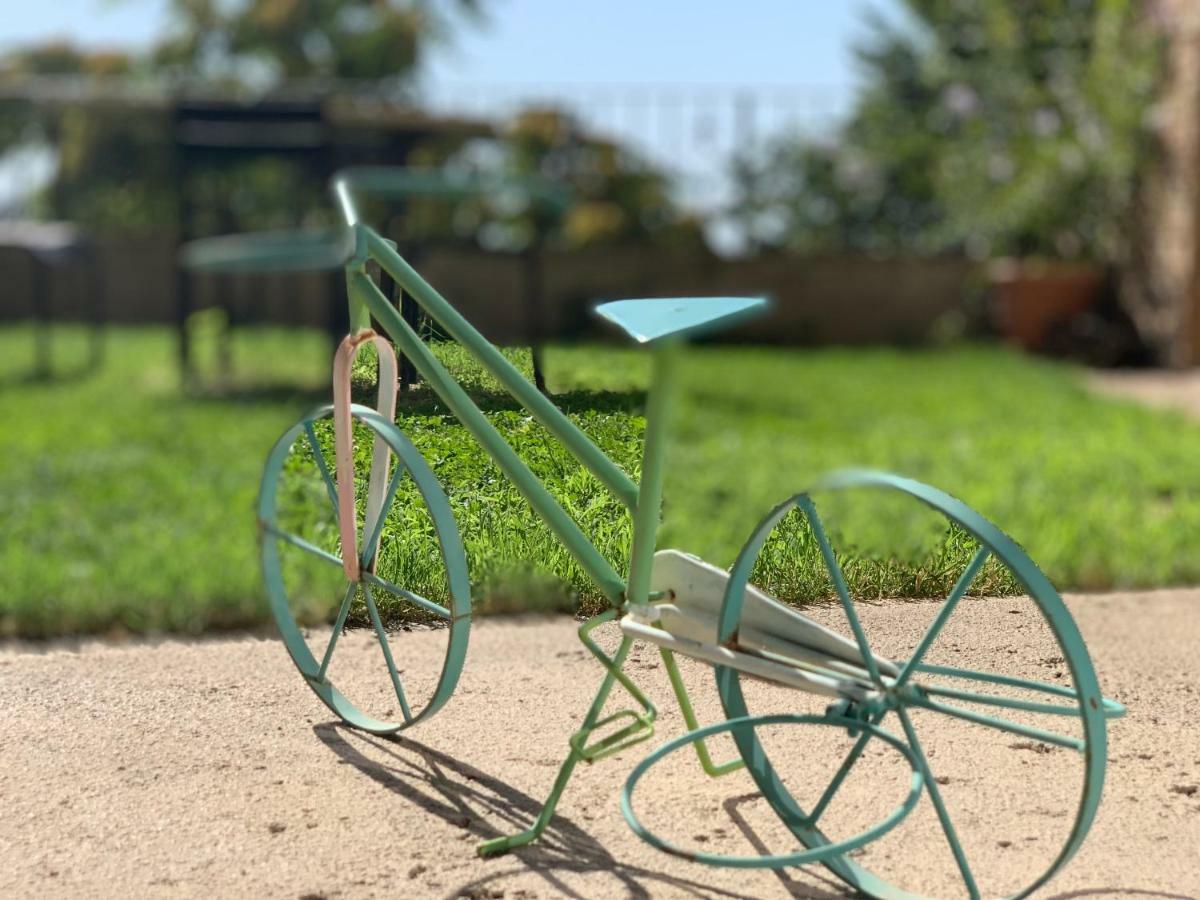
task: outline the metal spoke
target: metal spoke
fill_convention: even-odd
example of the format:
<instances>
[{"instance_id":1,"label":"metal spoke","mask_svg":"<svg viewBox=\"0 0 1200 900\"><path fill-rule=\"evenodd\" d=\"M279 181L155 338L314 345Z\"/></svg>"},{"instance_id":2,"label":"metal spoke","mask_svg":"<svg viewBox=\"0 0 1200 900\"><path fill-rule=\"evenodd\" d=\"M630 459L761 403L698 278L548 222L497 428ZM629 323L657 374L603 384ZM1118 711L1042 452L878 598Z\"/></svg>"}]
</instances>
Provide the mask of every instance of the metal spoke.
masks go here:
<instances>
[{"instance_id":1,"label":"metal spoke","mask_svg":"<svg viewBox=\"0 0 1200 900\"><path fill-rule=\"evenodd\" d=\"M293 534L283 531L268 523L263 523L262 529L269 534L340 568L344 565L340 558Z\"/></svg>"},{"instance_id":2,"label":"metal spoke","mask_svg":"<svg viewBox=\"0 0 1200 900\"><path fill-rule=\"evenodd\" d=\"M368 568L373 562L378 550L378 544L388 513L393 502L401 480L406 470L397 458L395 470L390 480L386 495L371 532L369 540L364 543L364 556L362 560L362 568Z\"/></svg>"},{"instance_id":3,"label":"metal spoke","mask_svg":"<svg viewBox=\"0 0 1200 900\"><path fill-rule=\"evenodd\" d=\"M376 632L382 651L401 709L402 715L406 722L411 722L412 717L398 672L395 665L385 631L371 591L368 585L362 584L365 598L372 624Z\"/></svg>"},{"instance_id":4,"label":"metal spoke","mask_svg":"<svg viewBox=\"0 0 1200 900\"><path fill-rule=\"evenodd\" d=\"M812 502L806 496L799 499L798 504L805 512L819 545L827 570L831 577L856 640L865 665L873 682L882 689L883 685L877 665L860 622L854 609L844 577L827 537L820 519Z\"/></svg>"},{"instance_id":5,"label":"metal spoke","mask_svg":"<svg viewBox=\"0 0 1200 900\"><path fill-rule=\"evenodd\" d=\"M830 784L826 789L806 819L807 827L815 829L817 821L832 800L838 789L864 750L871 736L870 732L863 732L854 746L850 750ZM870 724L877 727L887 715L890 710L884 708L869 718Z\"/></svg>"},{"instance_id":6,"label":"metal spoke","mask_svg":"<svg viewBox=\"0 0 1200 900\"><path fill-rule=\"evenodd\" d=\"M977 724L1047 743L1082 752L1085 748L1085 742L1081 739L1057 733L978 713L959 707L922 697L916 697L908 701L909 705L930 710Z\"/></svg>"},{"instance_id":7,"label":"metal spoke","mask_svg":"<svg viewBox=\"0 0 1200 900\"><path fill-rule=\"evenodd\" d=\"M324 680L331 659L337 642L342 632L349 609L357 588L357 583L351 582L344 597L335 620L332 633L317 674L317 680Z\"/></svg>"},{"instance_id":8,"label":"metal spoke","mask_svg":"<svg viewBox=\"0 0 1200 900\"><path fill-rule=\"evenodd\" d=\"M911 749L920 767L924 782L967 889L971 900L978 900L980 894L940 792L938 785L931 771L906 710L900 707L897 711Z\"/></svg>"},{"instance_id":9,"label":"metal spoke","mask_svg":"<svg viewBox=\"0 0 1200 900\"><path fill-rule=\"evenodd\" d=\"M938 665L922 664L917 666L917 670L923 673L988 683L1040 692L1071 699L1079 702L1080 698L1076 690L1067 686L1051 684L998 673Z\"/></svg>"},{"instance_id":10,"label":"metal spoke","mask_svg":"<svg viewBox=\"0 0 1200 900\"><path fill-rule=\"evenodd\" d=\"M956 700L1040 714L1067 716L1079 716L1079 708L1057 704L1039 703L1018 699L941 687L921 685L921 691L927 695L945 697Z\"/></svg>"},{"instance_id":11,"label":"metal spoke","mask_svg":"<svg viewBox=\"0 0 1200 900\"><path fill-rule=\"evenodd\" d=\"M419 595L404 589L382 578L371 572L363 571L362 576L363 580L370 583L434 614L447 620L451 618L451 612L444 607Z\"/></svg>"},{"instance_id":12,"label":"metal spoke","mask_svg":"<svg viewBox=\"0 0 1200 900\"><path fill-rule=\"evenodd\" d=\"M1065 698L1077 705L1083 702L1077 690L1069 686L1054 684L995 673L941 666L933 666L922 664L917 670L925 673L1012 687ZM1101 710L1105 718L1118 718L1124 715L1126 711L1124 706L1112 699L1101 698ZM928 694L953 696L949 689L922 684L921 688ZM977 695L963 698L975 702L988 702L976 699ZM1075 714L1074 707L1056 707L1066 710L1071 714ZM1029 711L1038 711L1030 704Z\"/></svg>"},{"instance_id":13,"label":"metal spoke","mask_svg":"<svg viewBox=\"0 0 1200 900\"><path fill-rule=\"evenodd\" d=\"M330 500L336 515L338 505L336 486L321 450L311 421L306 421L303 426L317 466L325 483Z\"/></svg>"},{"instance_id":14,"label":"metal spoke","mask_svg":"<svg viewBox=\"0 0 1200 900\"><path fill-rule=\"evenodd\" d=\"M895 687L901 687L907 682L950 617L990 555L988 548L980 547L960 577L932 623L923 636L895 682Z\"/></svg>"},{"instance_id":15,"label":"metal spoke","mask_svg":"<svg viewBox=\"0 0 1200 900\"><path fill-rule=\"evenodd\" d=\"M809 828L815 828L818 820L829 804L854 765L860 757L871 737L871 733L864 731L847 755L837 772L805 820L805 826Z\"/></svg>"}]
</instances>

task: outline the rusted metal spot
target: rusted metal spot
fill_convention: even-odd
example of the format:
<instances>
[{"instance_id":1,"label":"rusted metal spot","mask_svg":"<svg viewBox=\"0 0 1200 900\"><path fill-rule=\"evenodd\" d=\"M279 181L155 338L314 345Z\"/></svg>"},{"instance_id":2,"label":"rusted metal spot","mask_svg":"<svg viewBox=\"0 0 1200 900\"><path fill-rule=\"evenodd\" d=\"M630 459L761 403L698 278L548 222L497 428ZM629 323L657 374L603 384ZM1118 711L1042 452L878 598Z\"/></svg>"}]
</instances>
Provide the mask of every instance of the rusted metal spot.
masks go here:
<instances>
[{"instance_id":1,"label":"rusted metal spot","mask_svg":"<svg viewBox=\"0 0 1200 900\"><path fill-rule=\"evenodd\" d=\"M368 341L372 340L378 336L374 330L370 329L363 329L347 337L346 341L347 345L350 350L357 350L359 346Z\"/></svg>"}]
</instances>

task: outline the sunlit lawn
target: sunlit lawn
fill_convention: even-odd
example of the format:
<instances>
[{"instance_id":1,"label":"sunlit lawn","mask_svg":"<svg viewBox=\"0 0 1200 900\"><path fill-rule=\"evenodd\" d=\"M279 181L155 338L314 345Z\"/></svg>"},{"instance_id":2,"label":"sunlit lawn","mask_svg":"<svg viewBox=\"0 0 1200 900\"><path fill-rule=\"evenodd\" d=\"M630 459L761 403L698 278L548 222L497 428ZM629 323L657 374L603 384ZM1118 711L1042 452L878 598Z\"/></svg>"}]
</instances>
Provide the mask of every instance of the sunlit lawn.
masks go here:
<instances>
[{"instance_id":1,"label":"sunlit lawn","mask_svg":"<svg viewBox=\"0 0 1200 900\"><path fill-rule=\"evenodd\" d=\"M1200 428L1177 416L1089 395L1072 370L993 349L796 351L709 347L692 350L685 368L685 393L671 444L663 541L728 566L752 527L770 507L830 467L853 464L893 469L948 489L1008 530L1063 589L1161 585L1200 581L1195 544L1200 531ZM181 396L167 330L113 330L104 371L46 382L25 381L32 357L28 329L0 329L0 633L33 635L117 629L194 631L259 623L266 618L256 557L254 502L262 460L275 437L298 413L322 400L328 346L318 334L279 331L244 333L237 343L235 389L221 397ZM497 471L429 395L420 392L404 400L400 423L444 480L463 535L478 599L487 606L530 580L593 606L599 597ZM622 465L636 471L642 428L641 409L649 368L643 352L610 348L552 348L548 354L549 379L571 415ZM469 380L491 418L618 565L624 564L629 520L523 412L500 400L449 345L439 352ZM922 572L919 559L893 570L851 570L856 589L867 595L941 590L948 574ZM784 560L761 573L767 585L789 599L805 599L825 585ZM390 524L384 540L402 554L407 536Z\"/></svg>"}]
</instances>

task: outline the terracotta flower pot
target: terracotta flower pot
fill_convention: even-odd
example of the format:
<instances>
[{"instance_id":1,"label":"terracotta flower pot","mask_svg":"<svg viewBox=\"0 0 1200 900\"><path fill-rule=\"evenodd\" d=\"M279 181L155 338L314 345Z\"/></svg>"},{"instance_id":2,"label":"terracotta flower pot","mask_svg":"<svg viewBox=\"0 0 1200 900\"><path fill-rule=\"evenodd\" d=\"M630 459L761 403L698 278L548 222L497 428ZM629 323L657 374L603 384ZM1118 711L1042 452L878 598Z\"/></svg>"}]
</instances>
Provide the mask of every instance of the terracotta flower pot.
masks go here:
<instances>
[{"instance_id":1,"label":"terracotta flower pot","mask_svg":"<svg viewBox=\"0 0 1200 900\"><path fill-rule=\"evenodd\" d=\"M1103 292L1105 275L1102 268L1093 264L1005 259L996 261L989 267L988 279L994 301L994 321L1001 334L1011 341L1028 350L1040 350L1053 327L1084 313L1097 303Z\"/></svg>"}]
</instances>

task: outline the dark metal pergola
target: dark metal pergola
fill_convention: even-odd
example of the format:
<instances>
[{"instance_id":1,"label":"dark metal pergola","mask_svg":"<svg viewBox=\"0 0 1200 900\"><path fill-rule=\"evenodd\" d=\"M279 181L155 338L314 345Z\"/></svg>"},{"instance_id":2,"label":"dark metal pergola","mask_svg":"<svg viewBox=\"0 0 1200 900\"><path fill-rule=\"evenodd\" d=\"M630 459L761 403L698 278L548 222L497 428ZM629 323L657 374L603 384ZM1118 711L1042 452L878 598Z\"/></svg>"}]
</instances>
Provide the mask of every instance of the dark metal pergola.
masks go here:
<instances>
[{"instance_id":1,"label":"dark metal pergola","mask_svg":"<svg viewBox=\"0 0 1200 900\"><path fill-rule=\"evenodd\" d=\"M31 274L33 314L37 326L34 336L34 378L50 378L53 372L53 328L54 314L50 282L52 271L68 268L83 270L87 281L86 292L91 330L89 358L84 365L90 370L98 369L103 364L105 310L103 284L92 243L82 231L69 223L55 222L0 221L0 249L15 251L25 257Z\"/></svg>"},{"instance_id":2,"label":"dark metal pergola","mask_svg":"<svg viewBox=\"0 0 1200 900\"><path fill-rule=\"evenodd\" d=\"M178 202L177 246L212 234L247 230L223 199L203 196L205 174L257 159L286 160L322 191L334 172L343 167L373 165L402 166L409 163L414 149L432 139L446 143L496 136L492 123L473 119L431 116L415 108L407 98L359 84L331 81L291 83L263 94L159 81L62 76L0 76L0 102L26 103L42 111L78 109L154 117L167 129ZM521 269L528 301L526 328L534 347L535 375L539 388L544 388L538 347L543 328L543 246L548 226L539 226L533 242L521 252ZM175 264L177 348L184 383L193 382L196 374L188 323L197 306L196 276L182 268L177 251ZM343 278L340 272L328 275L326 329L335 343L347 328ZM237 326L245 311L236 280L223 277L215 300L229 326ZM230 328L225 327L218 342L218 363L226 373L231 365ZM410 238L402 248L410 262L418 263L424 248ZM406 363L401 379L410 384L416 377ZM398 298L407 316L416 316L415 307ZM400 198L395 204L402 210L406 201Z\"/></svg>"},{"instance_id":3,"label":"dark metal pergola","mask_svg":"<svg viewBox=\"0 0 1200 900\"><path fill-rule=\"evenodd\" d=\"M433 118L371 95L340 93L329 89L307 92L293 88L290 92L247 100L208 96L178 96L171 103L171 124L180 196L180 244L202 236L197 226L196 173L261 158L285 160L298 166L314 184L325 186L335 171L348 165L404 165L415 148L433 138L466 138L492 135L491 125L474 121ZM193 369L187 321L194 309L193 278L183 267L177 267L177 322L180 364L185 382L192 379ZM329 274L327 328L334 343L347 331L346 308L341 272ZM230 325L236 324L234 304L226 300L220 301ZM229 363L228 342L223 340L221 353L226 367ZM239 230L239 222L227 221L223 230Z\"/></svg>"}]
</instances>

